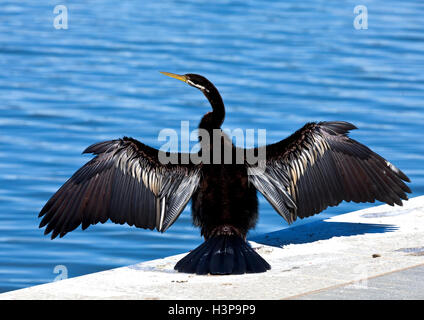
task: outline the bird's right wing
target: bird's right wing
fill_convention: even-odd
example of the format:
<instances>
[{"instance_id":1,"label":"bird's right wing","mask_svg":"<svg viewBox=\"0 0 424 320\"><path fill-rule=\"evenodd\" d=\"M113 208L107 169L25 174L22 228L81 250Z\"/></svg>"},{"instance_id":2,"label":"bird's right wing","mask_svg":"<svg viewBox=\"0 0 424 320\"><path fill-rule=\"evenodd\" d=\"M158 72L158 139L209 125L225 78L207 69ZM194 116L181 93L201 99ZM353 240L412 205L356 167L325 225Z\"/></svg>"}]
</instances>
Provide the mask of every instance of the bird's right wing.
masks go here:
<instances>
[{"instance_id":1,"label":"bird's right wing","mask_svg":"<svg viewBox=\"0 0 424 320\"><path fill-rule=\"evenodd\" d=\"M261 148L266 148L266 158L264 170L249 168L253 174L249 175L249 180L266 198L283 218L291 224L297 217L302 218L319 213L329 206L335 206L344 200L358 202L373 202L377 200L390 204L402 205L401 199L407 199L406 192L412 192L403 181L409 182L409 178L400 170L364 145L348 137L348 131L357 128L348 122L321 122L319 123L309 123L284 140Z\"/></svg>"},{"instance_id":2,"label":"bird's right wing","mask_svg":"<svg viewBox=\"0 0 424 320\"><path fill-rule=\"evenodd\" d=\"M82 230L86 229L90 224L103 223L109 219L116 223L134 225L141 228L156 229L161 232L166 231L176 220L190 199L197 187L200 177L200 165L188 164L162 164L160 160L161 151L143 144L135 139L125 137L121 139L97 143L87 148L83 153L92 153L97 156L82 167L53 195L40 212L39 217L43 217L39 227L47 225L45 235L53 231L52 238L58 236L62 237L82 224ZM183 154L177 154L180 160Z\"/></svg>"}]
</instances>

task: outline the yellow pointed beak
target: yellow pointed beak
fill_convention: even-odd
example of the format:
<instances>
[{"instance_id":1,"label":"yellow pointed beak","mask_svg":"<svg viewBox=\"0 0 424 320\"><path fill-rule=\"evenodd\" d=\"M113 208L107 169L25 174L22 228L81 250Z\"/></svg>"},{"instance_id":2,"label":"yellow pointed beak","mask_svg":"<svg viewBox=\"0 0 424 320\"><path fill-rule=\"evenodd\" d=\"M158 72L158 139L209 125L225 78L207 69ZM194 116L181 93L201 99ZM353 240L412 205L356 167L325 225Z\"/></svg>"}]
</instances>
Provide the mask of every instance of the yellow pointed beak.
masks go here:
<instances>
[{"instance_id":1,"label":"yellow pointed beak","mask_svg":"<svg viewBox=\"0 0 424 320\"><path fill-rule=\"evenodd\" d=\"M185 82L187 81L187 77L183 75L180 75L167 72L159 72L165 75L182 81Z\"/></svg>"}]
</instances>

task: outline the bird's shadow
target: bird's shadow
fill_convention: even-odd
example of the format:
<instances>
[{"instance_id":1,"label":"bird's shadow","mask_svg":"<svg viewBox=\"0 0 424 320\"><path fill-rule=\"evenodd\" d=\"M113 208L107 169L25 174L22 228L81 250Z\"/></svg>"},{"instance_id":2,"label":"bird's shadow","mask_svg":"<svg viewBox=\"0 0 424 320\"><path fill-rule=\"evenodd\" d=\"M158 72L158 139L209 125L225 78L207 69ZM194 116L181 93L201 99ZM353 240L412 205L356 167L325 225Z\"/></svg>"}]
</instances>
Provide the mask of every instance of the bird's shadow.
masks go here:
<instances>
[{"instance_id":1,"label":"bird's shadow","mask_svg":"<svg viewBox=\"0 0 424 320\"><path fill-rule=\"evenodd\" d=\"M335 237L342 237L358 235L370 233L381 233L392 232L398 229L397 225L383 224L355 223L344 222L320 221L315 222L281 230L248 239L257 243L266 245L279 247L290 244L297 244L308 243L320 240L326 240Z\"/></svg>"}]
</instances>

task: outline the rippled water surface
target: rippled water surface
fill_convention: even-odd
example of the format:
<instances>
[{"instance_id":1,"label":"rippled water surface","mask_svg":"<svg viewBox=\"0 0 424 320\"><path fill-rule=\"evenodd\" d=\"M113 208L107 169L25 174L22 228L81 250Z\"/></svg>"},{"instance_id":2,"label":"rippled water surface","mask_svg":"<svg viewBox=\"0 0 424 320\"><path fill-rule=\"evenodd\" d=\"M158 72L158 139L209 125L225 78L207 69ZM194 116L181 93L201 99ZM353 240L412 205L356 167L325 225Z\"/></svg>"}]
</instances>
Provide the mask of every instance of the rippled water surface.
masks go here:
<instances>
[{"instance_id":1,"label":"rippled water surface","mask_svg":"<svg viewBox=\"0 0 424 320\"><path fill-rule=\"evenodd\" d=\"M200 92L173 79L162 76L158 71L203 74L213 81L222 93L227 109L226 128L267 129L267 142L276 142L312 120L343 120L353 122L359 129L351 136L366 144L401 168L412 180L413 196L424 194L424 107L424 3L420 1L361 1L369 10L368 30L356 30L353 26L355 1L214 1L204 5L199 1L65 1L69 14L67 30L56 30L53 26L55 1L28 1L0 1L0 292L52 281L57 276L53 269L60 264L66 266L70 277L126 265L188 251L202 242L198 230L192 227L188 208L166 234L106 223L82 231L78 229L63 238L52 241L38 228L38 211L63 182L91 156L80 154L90 143L124 136L132 136L154 147L161 147L157 137L162 128L180 129L180 120L188 120L193 130L201 117L210 108ZM260 221L250 236L284 228L286 224L260 196ZM309 220L299 221L294 225L369 206L345 203Z\"/></svg>"}]
</instances>

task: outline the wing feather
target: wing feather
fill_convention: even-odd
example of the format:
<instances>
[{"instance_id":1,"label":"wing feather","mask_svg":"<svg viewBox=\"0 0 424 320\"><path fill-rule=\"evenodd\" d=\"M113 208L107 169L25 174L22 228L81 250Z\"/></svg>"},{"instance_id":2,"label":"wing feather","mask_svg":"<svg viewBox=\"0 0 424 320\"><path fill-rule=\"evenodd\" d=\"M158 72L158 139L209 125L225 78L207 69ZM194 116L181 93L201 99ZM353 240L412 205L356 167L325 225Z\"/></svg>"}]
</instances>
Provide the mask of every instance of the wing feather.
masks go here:
<instances>
[{"instance_id":1,"label":"wing feather","mask_svg":"<svg viewBox=\"0 0 424 320\"><path fill-rule=\"evenodd\" d=\"M411 182L404 173L389 162L362 144L348 137L348 131L357 128L348 122L329 122L309 123L289 137L277 143L260 148L266 148L266 160L265 171L257 170L249 164L251 174L248 178L284 219L291 223L298 217L303 218L322 212L329 206L337 206L341 201L368 202L381 201L392 205L397 204L402 206L402 199L408 199L406 193L412 192L404 182ZM259 150L255 150L255 154L262 154Z\"/></svg>"},{"instance_id":2,"label":"wing feather","mask_svg":"<svg viewBox=\"0 0 424 320\"><path fill-rule=\"evenodd\" d=\"M176 220L197 188L200 177L200 165L189 164L185 165L163 164L159 162L159 151L131 138L124 137L123 139L107 141L94 144L86 149L83 153L92 153L96 156L82 167L53 195L40 212L39 217L43 217L39 227L46 226L45 234L52 232L52 238L62 237L82 224L82 230L99 222L104 223L109 219L113 222L120 224L126 223L141 228L156 229L161 232L166 231Z\"/></svg>"}]
</instances>

